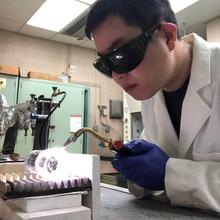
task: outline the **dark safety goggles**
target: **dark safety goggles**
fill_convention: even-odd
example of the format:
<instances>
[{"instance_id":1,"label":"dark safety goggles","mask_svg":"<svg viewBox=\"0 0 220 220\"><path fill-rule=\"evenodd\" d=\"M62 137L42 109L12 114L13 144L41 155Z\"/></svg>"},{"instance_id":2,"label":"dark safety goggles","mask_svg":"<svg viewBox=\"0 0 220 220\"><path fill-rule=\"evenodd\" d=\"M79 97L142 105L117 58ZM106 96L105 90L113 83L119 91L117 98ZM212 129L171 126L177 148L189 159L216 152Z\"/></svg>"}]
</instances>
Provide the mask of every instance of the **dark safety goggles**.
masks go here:
<instances>
[{"instance_id":1,"label":"dark safety goggles","mask_svg":"<svg viewBox=\"0 0 220 220\"><path fill-rule=\"evenodd\" d=\"M121 47L117 49L115 49L110 53L99 58L95 60L93 64L96 69L102 73L109 77L112 77L112 71L113 71L119 74L125 74L131 71L137 67L142 61L144 57L147 46L152 37L154 31L160 27L158 25L157 27L142 33L133 40L127 43Z\"/></svg>"}]
</instances>

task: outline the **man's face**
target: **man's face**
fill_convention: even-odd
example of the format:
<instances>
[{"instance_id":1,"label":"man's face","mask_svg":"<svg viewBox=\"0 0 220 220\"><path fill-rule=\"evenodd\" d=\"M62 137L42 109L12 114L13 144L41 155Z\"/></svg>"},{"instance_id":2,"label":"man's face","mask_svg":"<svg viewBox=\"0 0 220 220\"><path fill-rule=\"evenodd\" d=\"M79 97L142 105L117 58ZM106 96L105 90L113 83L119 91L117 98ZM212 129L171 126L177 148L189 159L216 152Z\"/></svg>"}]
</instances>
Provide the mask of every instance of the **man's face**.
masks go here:
<instances>
[{"instance_id":1,"label":"man's face","mask_svg":"<svg viewBox=\"0 0 220 220\"><path fill-rule=\"evenodd\" d=\"M172 62L170 56L170 51L167 46L165 36L159 31L161 30L156 30L151 41L148 43L147 48L145 52L144 58L140 64L136 68L125 74L119 74L115 72L112 72L112 76L113 80L117 82L124 90L134 98L138 100L143 100L151 97L161 89L166 87L171 81L171 67ZM111 16L104 21L95 29L93 33L93 37L96 47L98 54L105 55L133 40L135 38L142 33L141 27L127 25L120 17L116 16Z\"/></svg>"}]
</instances>

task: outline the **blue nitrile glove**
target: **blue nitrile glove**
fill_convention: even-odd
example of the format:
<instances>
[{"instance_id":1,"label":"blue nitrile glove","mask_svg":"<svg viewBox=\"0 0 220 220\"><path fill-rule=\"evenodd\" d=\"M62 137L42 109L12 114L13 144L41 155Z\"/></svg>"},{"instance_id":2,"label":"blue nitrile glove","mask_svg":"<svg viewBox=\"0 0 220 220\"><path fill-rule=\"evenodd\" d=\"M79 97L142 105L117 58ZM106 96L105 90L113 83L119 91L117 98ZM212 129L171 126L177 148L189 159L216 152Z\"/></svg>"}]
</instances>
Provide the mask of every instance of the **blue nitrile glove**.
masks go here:
<instances>
[{"instance_id":1,"label":"blue nitrile glove","mask_svg":"<svg viewBox=\"0 0 220 220\"><path fill-rule=\"evenodd\" d=\"M113 167L117 170L129 180L146 189L151 190L164 190L165 188L164 177L165 179L165 171L166 163L169 158L159 147L154 144L148 142L144 140L134 140L124 145L120 151L116 153L115 158L112 162Z\"/></svg>"}]
</instances>

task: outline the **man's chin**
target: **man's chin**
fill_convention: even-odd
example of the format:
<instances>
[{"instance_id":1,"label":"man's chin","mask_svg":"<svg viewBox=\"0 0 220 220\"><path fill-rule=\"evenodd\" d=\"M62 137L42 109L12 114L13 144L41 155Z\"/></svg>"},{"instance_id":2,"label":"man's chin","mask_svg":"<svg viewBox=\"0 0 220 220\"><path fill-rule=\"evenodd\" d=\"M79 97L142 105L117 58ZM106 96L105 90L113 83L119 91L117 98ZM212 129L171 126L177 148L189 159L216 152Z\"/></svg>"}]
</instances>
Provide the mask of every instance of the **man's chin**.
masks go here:
<instances>
[{"instance_id":1,"label":"man's chin","mask_svg":"<svg viewBox=\"0 0 220 220\"><path fill-rule=\"evenodd\" d=\"M142 101L150 98L154 95L144 94L142 93L136 94L129 93L131 94L128 93L131 97L138 101Z\"/></svg>"},{"instance_id":2,"label":"man's chin","mask_svg":"<svg viewBox=\"0 0 220 220\"><path fill-rule=\"evenodd\" d=\"M142 101L146 99L147 98L143 97L143 95L137 94L130 94L128 93L131 97L138 101Z\"/></svg>"}]
</instances>

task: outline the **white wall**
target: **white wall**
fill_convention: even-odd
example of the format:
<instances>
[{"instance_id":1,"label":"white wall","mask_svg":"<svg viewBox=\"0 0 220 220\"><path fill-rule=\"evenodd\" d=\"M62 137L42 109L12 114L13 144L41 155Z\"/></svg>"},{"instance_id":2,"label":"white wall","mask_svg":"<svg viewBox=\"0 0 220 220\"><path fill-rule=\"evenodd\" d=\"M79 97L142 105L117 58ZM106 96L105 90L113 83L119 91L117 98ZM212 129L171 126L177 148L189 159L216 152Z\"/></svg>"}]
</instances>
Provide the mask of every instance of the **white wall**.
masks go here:
<instances>
[{"instance_id":1,"label":"white wall","mask_svg":"<svg viewBox=\"0 0 220 220\"><path fill-rule=\"evenodd\" d=\"M206 25L207 37L207 41L212 42L220 42L220 17L214 19L209 22L208 21Z\"/></svg>"}]
</instances>

